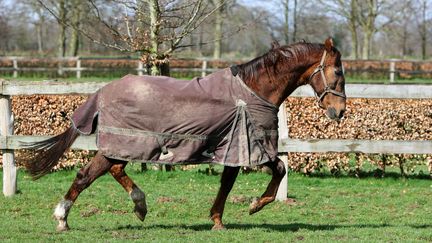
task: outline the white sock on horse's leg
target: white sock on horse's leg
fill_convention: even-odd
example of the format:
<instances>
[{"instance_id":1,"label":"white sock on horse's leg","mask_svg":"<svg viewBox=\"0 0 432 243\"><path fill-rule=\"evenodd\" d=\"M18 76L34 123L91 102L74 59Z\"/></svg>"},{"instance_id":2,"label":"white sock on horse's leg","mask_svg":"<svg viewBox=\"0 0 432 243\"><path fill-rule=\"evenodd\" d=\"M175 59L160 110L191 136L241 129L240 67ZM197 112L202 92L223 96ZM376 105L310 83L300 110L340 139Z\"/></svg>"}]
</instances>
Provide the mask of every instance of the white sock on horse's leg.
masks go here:
<instances>
[{"instance_id":1,"label":"white sock on horse's leg","mask_svg":"<svg viewBox=\"0 0 432 243\"><path fill-rule=\"evenodd\" d=\"M57 227L57 231L65 231L69 229L69 227L67 223L67 217L71 208L73 204L73 202L69 200L62 199L57 205L54 211L54 213L53 215L55 219L59 221L59 223Z\"/></svg>"}]
</instances>

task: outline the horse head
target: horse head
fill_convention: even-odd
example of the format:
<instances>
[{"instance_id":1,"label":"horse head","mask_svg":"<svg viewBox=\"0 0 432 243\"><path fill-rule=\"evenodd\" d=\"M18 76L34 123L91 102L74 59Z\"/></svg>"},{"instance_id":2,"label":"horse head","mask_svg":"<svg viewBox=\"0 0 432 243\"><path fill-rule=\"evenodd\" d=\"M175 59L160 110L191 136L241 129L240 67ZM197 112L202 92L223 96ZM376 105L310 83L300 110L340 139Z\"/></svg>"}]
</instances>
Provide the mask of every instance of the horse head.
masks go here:
<instances>
[{"instance_id":1,"label":"horse head","mask_svg":"<svg viewBox=\"0 0 432 243\"><path fill-rule=\"evenodd\" d=\"M309 75L308 82L314 90L318 106L326 110L327 117L334 120L340 120L343 116L346 109L345 81L340 52L334 47L332 39L328 38L324 44L324 49L320 61L308 69L310 73Z\"/></svg>"}]
</instances>

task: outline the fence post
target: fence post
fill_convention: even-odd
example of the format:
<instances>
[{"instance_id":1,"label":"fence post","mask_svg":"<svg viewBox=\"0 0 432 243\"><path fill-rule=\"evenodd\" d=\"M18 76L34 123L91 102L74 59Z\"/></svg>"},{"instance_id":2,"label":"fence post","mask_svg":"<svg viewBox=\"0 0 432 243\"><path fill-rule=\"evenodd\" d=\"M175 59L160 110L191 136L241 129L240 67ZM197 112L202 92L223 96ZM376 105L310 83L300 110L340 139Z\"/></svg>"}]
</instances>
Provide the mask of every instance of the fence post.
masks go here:
<instances>
[{"instance_id":1,"label":"fence post","mask_svg":"<svg viewBox=\"0 0 432 243\"><path fill-rule=\"evenodd\" d=\"M202 77L206 76L207 62L207 60L203 60L202 66L202 70L201 75Z\"/></svg>"},{"instance_id":2,"label":"fence post","mask_svg":"<svg viewBox=\"0 0 432 243\"><path fill-rule=\"evenodd\" d=\"M2 150L3 174L3 194L6 196L13 196L16 192L16 184L17 186L16 175L17 171L14 159L14 150ZM0 135L4 137L8 136L13 134L13 116L11 111L11 107L10 96L5 96L0 94ZM1 87L3 87L2 81L0 81Z\"/></svg>"},{"instance_id":3,"label":"fence post","mask_svg":"<svg viewBox=\"0 0 432 243\"><path fill-rule=\"evenodd\" d=\"M395 60L393 59L390 60L389 75L390 83L394 83L395 79Z\"/></svg>"},{"instance_id":4,"label":"fence post","mask_svg":"<svg viewBox=\"0 0 432 243\"><path fill-rule=\"evenodd\" d=\"M143 63L140 59L138 62L138 69L137 67L138 72L138 76L143 76Z\"/></svg>"},{"instance_id":5,"label":"fence post","mask_svg":"<svg viewBox=\"0 0 432 243\"><path fill-rule=\"evenodd\" d=\"M13 70L14 68L13 74L13 78L17 78L18 76L18 63L16 58L15 57L12 59L13 65Z\"/></svg>"},{"instance_id":6,"label":"fence post","mask_svg":"<svg viewBox=\"0 0 432 243\"><path fill-rule=\"evenodd\" d=\"M284 163L287 172L286 174L283 178L278 189L276 197L276 200L281 201L283 201L287 199L288 191L288 153L279 153L279 157ZM280 107L279 108L278 117L279 131L278 129L279 136L279 140L288 138L288 130L287 117L286 104L284 101Z\"/></svg>"},{"instance_id":7,"label":"fence post","mask_svg":"<svg viewBox=\"0 0 432 243\"><path fill-rule=\"evenodd\" d=\"M77 57L76 66L76 78L79 79L81 78L81 59L80 61L79 57Z\"/></svg>"},{"instance_id":8,"label":"fence post","mask_svg":"<svg viewBox=\"0 0 432 243\"><path fill-rule=\"evenodd\" d=\"M64 74L63 65L63 58L58 58L58 69L57 71L58 75L62 76Z\"/></svg>"}]
</instances>

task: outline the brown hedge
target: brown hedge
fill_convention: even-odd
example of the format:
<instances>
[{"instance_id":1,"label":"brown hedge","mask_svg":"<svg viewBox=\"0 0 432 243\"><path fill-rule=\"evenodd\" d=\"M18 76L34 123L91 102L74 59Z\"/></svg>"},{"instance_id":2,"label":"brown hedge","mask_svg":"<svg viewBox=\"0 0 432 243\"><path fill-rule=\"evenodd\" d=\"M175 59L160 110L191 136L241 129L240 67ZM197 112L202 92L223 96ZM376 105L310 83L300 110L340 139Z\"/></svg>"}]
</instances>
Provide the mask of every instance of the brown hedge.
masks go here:
<instances>
[{"instance_id":1,"label":"brown hedge","mask_svg":"<svg viewBox=\"0 0 432 243\"><path fill-rule=\"evenodd\" d=\"M330 121L323 115L323 111L316 106L313 98L289 98L287 101L288 115L289 137L293 138L346 139L369 139L380 140L384 139L407 140L432 140L432 100L388 99L348 99L346 117L339 123ZM13 96L12 101L12 108L15 119L14 128L16 135L51 135L61 133L69 126L69 119L75 109L86 100L86 96L72 95L65 96L61 95L34 95L30 96ZM305 153L290 153L289 158L289 166L292 170L310 173L318 170L327 169L335 173L343 171L359 173L366 164L384 170L387 165L400 168L402 173L409 173L418 167L429 166L429 173L432 169L432 160L430 155L380 155L329 153L325 154ZM58 168L70 167L87 163L94 153L86 151L67 152ZM22 158L29 152L17 151L16 155L18 164L22 163Z\"/></svg>"},{"instance_id":2,"label":"brown hedge","mask_svg":"<svg viewBox=\"0 0 432 243\"><path fill-rule=\"evenodd\" d=\"M331 121L323 116L323 111L316 106L313 98L289 98L287 101L289 134L290 138L347 139L395 140L432 140L432 100L428 99L423 100L403 99L347 99L347 111L344 119L339 123ZM432 171L432 155L381 155L329 153L325 154L303 153L291 153L289 159L289 165L292 170L308 173L326 168L333 172L337 173L342 171L359 173L366 161L384 171L386 166L398 167L403 174L420 170L416 167L424 168L429 167L423 172Z\"/></svg>"}]
</instances>

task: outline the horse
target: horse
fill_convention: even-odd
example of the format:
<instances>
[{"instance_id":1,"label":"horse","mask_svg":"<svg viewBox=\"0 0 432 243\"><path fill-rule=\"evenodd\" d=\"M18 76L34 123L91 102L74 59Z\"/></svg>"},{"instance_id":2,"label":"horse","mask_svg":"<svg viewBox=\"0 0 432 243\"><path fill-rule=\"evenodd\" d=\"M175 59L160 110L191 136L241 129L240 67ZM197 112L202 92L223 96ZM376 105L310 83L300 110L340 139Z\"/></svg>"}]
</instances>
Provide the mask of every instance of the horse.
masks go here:
<instances>
[{"instance_id":1,"label":"horse","mask_svg":"<svg viewBox=\"0 0 432 243\"><path fill-rule=\"evenodd\" d=\"M105 86L88 98L86 102L73 113L71 125L65 132L43 141L27 145L35 151L35 155L24 164L32 179L37 179L51 171L62 155L80 135L98 134L98 151L89 163L79 170L70 188L54 209L54 217L58 222L57 231L69 230L67 219L72 206L82 191L88 187L99 177L109 172L126 191L134 203L134 212L142 222L145 218L147 213L146 194L125 174L125 168L129 161L134 160L170 164L179 161L185 163L220 163L224 166L220 181L220 187L210 211L210 218L213 222L213 230L225 229L222 219L225 203L239 172L241 166L265 165L272 171L272 177L264 193L250 203L249 214L257 213L266 205L274 201L280 183L286 172L284 164L277 156L277 109L289 95L299 86L309 84L315 92L317 104L324 110L327 117L333 120L342 119L346 108L345 81L340 53L334 45L332 39L328 37L323 44L302 42L281 46L275 41L267 53L243 64L235 65L204 77L182 82L166 77L153 78L152 76L128 76ZM171 104L170 96L180 103L172 109L167 108L167 99ZM159 109L165 110L164 115L144 114ZM191 117L195 119L179 126L174 123ZM149 129L166 125L162 131L149 131ZM204 93L204 98L198 97L198 93ZM237 159L247 163L236 163ZM205 125L212 128L201 128ZM191 108L183 107L191 104Z\"/></svg>"}]
</instances>

